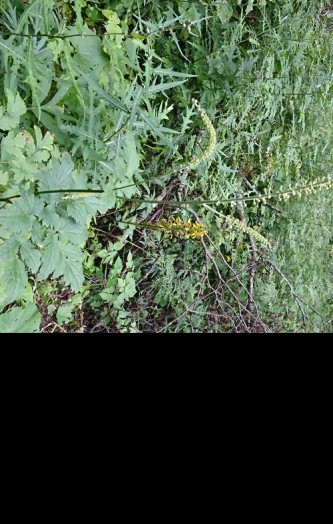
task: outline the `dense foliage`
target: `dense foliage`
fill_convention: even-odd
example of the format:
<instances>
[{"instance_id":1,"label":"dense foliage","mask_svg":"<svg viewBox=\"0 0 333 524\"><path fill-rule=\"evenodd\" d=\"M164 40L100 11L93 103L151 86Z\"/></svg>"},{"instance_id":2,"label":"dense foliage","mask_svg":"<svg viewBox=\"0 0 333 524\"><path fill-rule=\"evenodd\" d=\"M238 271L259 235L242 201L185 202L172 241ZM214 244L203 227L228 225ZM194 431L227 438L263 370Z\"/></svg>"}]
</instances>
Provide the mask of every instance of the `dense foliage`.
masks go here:
<instances>
[{"instance_id":1,"label":"dense foliage","mask_svg":"<svg viewBox=\"0 0 333 524\"><path fill-rule=\"evenodd\" d=\"M323 0L229 0L187 2L183 0L33 1L1 1L0 6L0 332L27 331L106 332L307 332L332 330L332 287L333 35L331 22L333 11Z\"/></svg>"}]
</instances>

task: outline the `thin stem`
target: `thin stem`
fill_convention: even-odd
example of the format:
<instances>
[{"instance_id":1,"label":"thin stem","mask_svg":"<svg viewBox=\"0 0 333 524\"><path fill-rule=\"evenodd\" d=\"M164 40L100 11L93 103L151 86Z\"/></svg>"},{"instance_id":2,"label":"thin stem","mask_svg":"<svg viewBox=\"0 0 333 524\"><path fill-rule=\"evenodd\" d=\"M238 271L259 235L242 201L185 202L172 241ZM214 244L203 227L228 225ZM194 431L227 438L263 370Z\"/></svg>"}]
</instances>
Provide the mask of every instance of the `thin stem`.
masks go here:
<instances>
[{"instance_id":1,"label":"thin stem","mask_svg":"<svg viewBox=\"0 0 333 524\"><path fill-rule=\"evenodd\" d=\"M153 203L163 205L179 206L180 205L198 205L207 204L230 203L235 202L256 201L263 200L264 202L269 199L276 197L282 197L285 195L295 195L295 191L300 192L307 189L311 189L311 193L314 188L320 188L326 182L318 182L318 183L309 185L299 186L296 188L292 189L282 192L272 193L268 195L257 196L249 197L242 197L225 199L209 200L189 200L185 201L171 200L167 201L167 200L140 199L134 198L126 198L125 200L138 203Z\"/></svg>"},{"instance_id":2,"label":"thin stem","mask_svg":"<svg viewBox=\"0 0 333 524\"><path fill-rule=\"evenodd\" d=\"M86 34L82 33L63 35L54 35L46 33L30 34L19 33L13 32L4 32L1 34L8 36L18 36L28 38L42 37L53 38L65 39L73 37L98 37L101 35L95 34ZM118 35L129 36L125 34L127 33L122 33L116 32L118 33L106 33L109 35Z\"/></svg>"},{"instance_id":3,"label":"thin stem","mask_svg":"<svg viewBox=\"0 0 333 524\"><path fill-rule=\"evenodd\" d=\"M78 189L65 189L61 190L49 190L34 192L33 194L36 196L44 194L63 193L104 193L104 190ZM0 201L9 202L13 199L21 197L21 194L17 194L9 197L4 198L0 198Z\"/></svg>"}]
</instances>

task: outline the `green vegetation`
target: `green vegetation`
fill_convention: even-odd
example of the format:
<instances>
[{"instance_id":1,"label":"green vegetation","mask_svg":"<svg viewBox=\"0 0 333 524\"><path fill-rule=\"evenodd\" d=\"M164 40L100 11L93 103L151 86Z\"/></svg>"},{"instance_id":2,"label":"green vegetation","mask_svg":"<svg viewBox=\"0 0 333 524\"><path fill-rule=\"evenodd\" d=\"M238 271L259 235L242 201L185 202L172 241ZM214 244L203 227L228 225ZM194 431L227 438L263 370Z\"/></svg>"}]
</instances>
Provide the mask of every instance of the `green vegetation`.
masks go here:
<instances>
[{"instance_id":1,"label":"green vegetation","mask_svg":"<svg viewBox=\"0 0 333 524\"><path fill-rule=\"evenodd\" d=\"M0 0L0 332L331 332L333 315L332 272L333 242L332 213L333 161L333 37L330 6L320 0L226 0L189 2L184 0L30 1Z\"/></svg>"}]
</instances>

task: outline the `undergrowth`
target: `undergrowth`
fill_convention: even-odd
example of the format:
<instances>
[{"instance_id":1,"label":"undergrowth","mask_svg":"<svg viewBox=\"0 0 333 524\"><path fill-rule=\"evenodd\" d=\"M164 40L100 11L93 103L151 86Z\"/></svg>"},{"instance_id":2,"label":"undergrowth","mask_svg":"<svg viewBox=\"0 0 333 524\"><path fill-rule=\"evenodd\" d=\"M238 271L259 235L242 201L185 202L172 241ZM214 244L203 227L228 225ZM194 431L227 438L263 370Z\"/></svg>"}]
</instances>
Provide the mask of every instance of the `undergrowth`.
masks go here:
<instances>
[{"instance_id":1,"label":"undergrowth","mask_svg":"<svg viewBox=\"0 0 333 524\"><path fill-rule=\"evenodd\" d=\"M332 330L332 202L333 84L331 12L326 2L311 0L204 1L163 0L63 1L4 1L0 1L0 131L1 149L0 180L0 331L85 332L319 332Z\"/></svg>"}]
</instances>

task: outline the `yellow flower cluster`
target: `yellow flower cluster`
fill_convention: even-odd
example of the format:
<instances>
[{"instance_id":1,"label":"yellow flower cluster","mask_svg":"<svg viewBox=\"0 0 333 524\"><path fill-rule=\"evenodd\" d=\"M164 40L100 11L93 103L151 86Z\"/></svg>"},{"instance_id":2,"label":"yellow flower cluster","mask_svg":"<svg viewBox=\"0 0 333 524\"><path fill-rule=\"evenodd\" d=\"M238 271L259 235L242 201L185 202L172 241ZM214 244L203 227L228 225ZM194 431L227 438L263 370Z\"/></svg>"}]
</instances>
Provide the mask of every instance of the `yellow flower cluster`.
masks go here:
<instances>
[{"instance_id":1,"label":"yellow flower cluster","mask_svg":"<svg viewBox=\"0 0 333 524\"><path fill-rule=\"evenodd\" d=\"M200 163L207 159L213 152L216 146L217 140L216 136L216 132L213 125L208 116L197 100L193 98L192 101L196 107L200 115L207 130L208 134L208 142L207 146L203 151L200 156L194 155L191 161L184 166L189 169L193 169L197 167Z\"/></svg>"},{"instance_id":2,"label":"yellow flower cluster","mask_svg":"<svg viewBox=\"0 0 333 524\"><path fill-rule=\"evenodd\" d=\"M240 230L252 236L254 239L270 248L272 247L272 244L264 237L254 229L248 226L241 221L233 217L229 216L225 216L226 221L231 227L234 226L239 230Z\"/></svg>"},{"instance_id":3,"label":"yellow flower cluster","mask_svg":"<svg viewBox=\"0 0 333 524\"><path fill-rule=\"evenodd\" d=\"M191 219L185 222L179 217L168 219L161 219L154 224L154 227L165 234L169 238L174 238L195 239L200 238L206 234L208 230L202 225L198 222L191 222Z\"/></svg>"}]
</instances>

